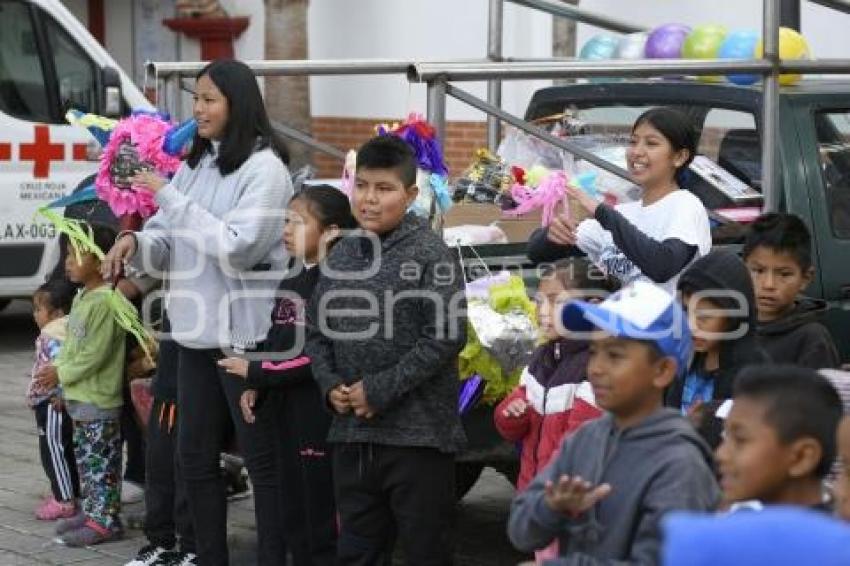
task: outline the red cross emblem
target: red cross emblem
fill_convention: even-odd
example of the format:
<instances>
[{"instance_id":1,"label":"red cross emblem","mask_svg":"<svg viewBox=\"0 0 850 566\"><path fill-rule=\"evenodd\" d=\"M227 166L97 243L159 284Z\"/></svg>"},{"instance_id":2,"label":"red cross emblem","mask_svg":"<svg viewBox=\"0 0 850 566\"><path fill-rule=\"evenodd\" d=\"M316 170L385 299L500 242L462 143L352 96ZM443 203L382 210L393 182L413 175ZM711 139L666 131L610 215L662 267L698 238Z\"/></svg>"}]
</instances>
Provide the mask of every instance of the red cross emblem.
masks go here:
<instances>
[{"instance_id":1,"label":"red cross emblem","mask_svg":"<svg viewBox=\"0 0 850 566\"><path fill-rule=\"evenodd\" d=\"M11 161L11 144L7 143L0 143L0 161Z\"/></svg>"},{"instance_id":2,"label":"red cross emblem","mask_svg":"<svg viewBox=\"0 0 850 566\"><path fill-rule=\"evenodd\" d=\"M50 161L64 161L65 152L65 148L64 144L56 144L50 143L49 127L46 125L35 125L35 139L33 143L19 145L21 161L28 160L34 162L33 175L36 178L47 178L49 175Z\"/></svg>"}]
</instances>

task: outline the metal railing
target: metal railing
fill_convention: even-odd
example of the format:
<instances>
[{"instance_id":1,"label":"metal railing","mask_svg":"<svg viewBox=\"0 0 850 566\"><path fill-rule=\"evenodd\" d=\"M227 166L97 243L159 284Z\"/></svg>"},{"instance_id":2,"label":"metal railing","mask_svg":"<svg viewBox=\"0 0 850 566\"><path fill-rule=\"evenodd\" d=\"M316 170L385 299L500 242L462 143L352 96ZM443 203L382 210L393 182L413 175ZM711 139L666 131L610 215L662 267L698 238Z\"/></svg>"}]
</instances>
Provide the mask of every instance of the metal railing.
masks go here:
<instances>
[{"instance_id":1,"label":"metal railing","mask_svg":"<svg viewBox=\"0 0 850 566\"><path fill-rule=\"evenodd\" d=\"M272 60L244 61L259 76L311 76L376 75L405 75L410 67L412 61L404 60L363 59L359 60ZM181 117L180 91L182 78L194 78L208 62L147 62L146 67L145 83L156 85L158 107L168 110L176 119ZM278 134L342 161L345 157L345 152L318 140L306 133L276 121L273 126Z\"/></svg>"},{"instance_id":2,"label":"metal railing","mask_svg":"<svg viewBox=\"0 0 850 566\"><path fill-rule=\"evenodd\" d=\"M555 0L508 0L512 3L547 13L553 16L567 18L579 23L583 23L607 30L622 33L629 33L646 31L645 27L597 13Z\"/></svg>"},{"instance_id":3,"label":"metal railing","mask_svg":"<svg viewBox=\"0 0 850 566\"><path fill-rule=\"evenodd\" d=\"M630 33L642 31L647 31L643 27L627 22L613 18L555 0L507 0L517 5L531 8L558 17L570 19L578 23L583 23L619 33ZM492 62L501 62L505 60L503 49L503 16L505 0L490 0L489 5L487 57ZM487 144L489 149L494 152L498 146L501 138L500 121L493 116L488 116L487 123ZM502 95L502 86L500 80L487 80L487 103L497 107L501 107Z\"/></svg>"},{"instance_id":4,"label":"metal railing","mask_svg":"<svg viewBox=\"0 0 850 566\"><path fill-rule=\"evenodd\" d=\"M738 73L762 75L762 189L765 209L776 210L779 197L778 177L779 77L782 73L850 74L850 59L780 61L778 53L779 0L763 0L763 57L759 59L703 60L539 60L503 61L501 34L503 23L503 6L506 1L568 17L617 31L633 31L638 28L623 28L624 23L550 0L490 0L488 60L459 60L447 62L422 62L398 60L319 60L297 61L247 61L248 65L260 76L291 75L406 75L409 81L425 83L427 94L427 118L434 126L441 141L446 139L446 99L450 96L484 112L488 117L488 144L494 148L500 139L497 126L503 121L620 177L631 180L627 172L566 140L555 136L501 109L501 80L550 79L596 77L660 77L674 75L709 75ZM195 76L206 63L147 63L146 81L155 81L159 104L170 110L177 103L181 78ZM342 152L299 131L277 125L282 134L337 158L342 157ZM483 100L451 84L452 81L488 81L487 100ZM850 13L850 2L843 0L809 0L815 3Z\"/></svg>"},{"instance_id":5,"label":"metal railing","mask_svg":"<svg viewBox=\"0 0 850 566\"><path fill-rule=\"evenodd\" d=\"M527 62L504 63L493 61L475 64L439 63L419 63L412 65L408 73L409 80L426 83L428 91L428 116L440 133L444 130L446 96L452 96L485 112L491 117L500 117L530 134L559 147L623 178L629 178L622 169L591 156L567 141L558 142L542 130L529 125L519 126L521 120L502 111L492 101L501 99L501 81L510 80L592 77L653 77L657 76L744 73L762 75L762 146L761 150L762 172L761 183L765 209L775 210L779 202L778 178L779 76L784 72L819 73L850 73L850 60L780 61L779 56L779 33L780 21L779 0L763 0L763 20L762 24L763 58L748 60L679 60L627 61L623 60ZM546 0L491 0L491 10L502 10L504 1L509 1L557 15L573 14L568 17L614 31L637 31L618 29L616 20L603 17L592 22L587 20L587 13L575 7ZM488 102L447 84L451 81L477 81L488 80ZM490 27L488 53L491 59L502 56L500 38L502 17L489 18ZM850 13L850 2L843 0L810 0L816 3ZM488 130L488 143L493 149L498 139L498 130ZM499 49L489 49L496 40Z\"/></svg>"}]
</instances>

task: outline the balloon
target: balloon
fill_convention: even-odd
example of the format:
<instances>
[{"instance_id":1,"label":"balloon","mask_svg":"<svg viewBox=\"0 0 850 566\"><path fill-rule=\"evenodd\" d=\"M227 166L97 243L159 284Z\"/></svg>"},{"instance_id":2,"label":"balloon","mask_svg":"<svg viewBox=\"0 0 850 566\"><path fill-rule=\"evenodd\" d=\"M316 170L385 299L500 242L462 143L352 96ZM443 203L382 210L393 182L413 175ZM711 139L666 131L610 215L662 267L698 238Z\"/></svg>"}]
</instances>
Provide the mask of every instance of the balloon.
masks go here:
<instances>
[{"instance_id":1,"label":"balloon","mask_svg":"<svg viewBox=\"0 0 850 566\"><path fill-rule=\"evenodd\" d=\"M687 37L682 48L682 57L690 59L716 59L721 45L727 34L727 29L722 26L711 24L697 26ZM719 82L722 78L717 75L704 75L699 77L700 80L708 82Z\"/></svg>"},{"instance_id":2,"label":"balloon","mask_svg":"<svg viewBox=\"0 0 850 566\"><path fill-rule=\"evenodd\" d=\"M727 33L726 27L717 25L710 24L697 26L687 37L682 48L682 54L684 58L703 59L712 59L716 58L721 44Z\"/></svg>"},{"instance_id":3,"label":"balloon","mask_svg":"<svg viewBox=\"0 0 850 566\"><path fill-rule=\"evenodd\" d=\"M753 30L737 30L728 34L720 47L718 54L719 58L724 59L751 59L755 57L756 46L759 41L759 36L757 32ZM727 79L734 84L745 86L753 84L759 80L758 75L740 74L734 74L732 75L727 75Z\"/></svg>"},{"instance_id":4,"label":"balloon","mask_svg":"<svg viewBox=\"0 0 850 566\"><path fill-rule=\"evenodd\" d=\"M691 32L691 28L683 24L672 23L663 25L653 30L648 37L645 47L645 56L648 58L671 59L680 58L682 47L687 36Z\"/></svg>"},{"instance_id":5,"label":"balloon","mask_svg":"<svg viewBox=\"0 0 850 566\"><path fill-rule=\"evenodd\" d=\"M175 156L180 154L185 146L193 139L197 131L197 122L193 117L178 125L172 127L165 135L163 142L163 151L169 155Z\"/></svg>"},{"instance_id":6,"label":"balloon","mask_svg":"<svg viewBox=\"0 0 850 566\"><path fill-rule=\"evenodd\" d=\"M804 37L798 32L792 29L785 27L780 27L779 32L779 53L780 59L785 60L805 59L810 57L810 53L808 45ZM784 74L780 76L779 82L783 85L791 85L799 81L802 75L797 74ZM762 41L759 41L756 47L756 57L763 57L763 46Z\"/></svg>"},{"instance_id":7,"label":"balloon","mask_svg":"<svg viewBox=\"0 0 850 566\"><path fill-rule=\"evenodd\" d=\"M639 32L626 35L621 40L618 46L615 56L618 59L627 59L631 60L644 58L645 45L649 34L646 32Z\"/></svg>"},{"instance_id":8,"label":"balloon","mask_svg":"<svg viewBox=\"0 0 850 566\"><path fill-rule=\"evenodd\" d=\"M579 58L587 60L599 60L612 58L616 52L619 42L615 37L604 34L597 34L585 43L580 52Z\"/></svg>"},{"instance_id":9,"label":"balloon","mask_svg":"<svg viewBox=\"0 0 850 566\"><path fill-rule=\"evenodd\" d=\"M612 36L604 34L598 34L586 42L579 53L579 58L585 60L603 60L613 58L617 50L619 44L619 40ZM602 82L610 82L617 79L605 78L593 78L589 81L593 83Z\"/></svg>"}]
</instances>

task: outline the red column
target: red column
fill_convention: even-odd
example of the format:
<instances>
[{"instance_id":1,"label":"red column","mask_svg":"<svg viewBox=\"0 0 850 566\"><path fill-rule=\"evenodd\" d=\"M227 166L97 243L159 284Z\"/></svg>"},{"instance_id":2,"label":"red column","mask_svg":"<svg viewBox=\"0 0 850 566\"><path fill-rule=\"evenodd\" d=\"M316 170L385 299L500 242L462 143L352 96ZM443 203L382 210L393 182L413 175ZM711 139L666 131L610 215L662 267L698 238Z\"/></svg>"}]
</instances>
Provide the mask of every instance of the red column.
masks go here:
<instances>
[{"instance_id":1,"label":"red column","mask_svg":"<svg viewBox=\"0 0 850 566\"><path fill-rule=\"evenodd\" d=\"M89 31L92 35L101 45L105 46L105 13L104 0L88 0L87 4L88 18L88 27Z\"/></svg>"},{"instance_id":2,"label":"red column","mask_svg":"<svg viewBox=\"0 0 850 566\"><path fill-rule=\"evenodd\" d=\"M163 24L171 30L182 33L191 38L198 39L201 44L201 59L205 61L226 58L234 58L233 41L239 37L249 25L249 17L236 17L234 18L177 18L164 20Z\"/></svg>"}]
</instances>

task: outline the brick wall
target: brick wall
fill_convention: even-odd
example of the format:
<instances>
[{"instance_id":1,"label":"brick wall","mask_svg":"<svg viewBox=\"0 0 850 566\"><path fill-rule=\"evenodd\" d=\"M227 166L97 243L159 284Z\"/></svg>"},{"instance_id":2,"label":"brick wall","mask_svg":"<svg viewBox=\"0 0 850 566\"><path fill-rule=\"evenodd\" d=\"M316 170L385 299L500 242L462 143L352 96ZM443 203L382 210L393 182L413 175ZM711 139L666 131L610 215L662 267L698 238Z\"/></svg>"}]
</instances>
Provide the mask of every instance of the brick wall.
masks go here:
<instances>
[{"instance_id":1,"label":"brick wall","mask_svg":"<svg viewBox=\"0 0 850 566\"><path fill-rule=\"evenodd\" d=\"M356 148L375 134L375 124L397 122L399 119L365 119L334 117L313 117L312 122L313 136L322 141L345 151ZM486 146L486 122L450 121L447 125L447 133L445 143L445 155L451 177L457 176L468 166L476 149ZM340 176L343 165L337 160L319 152L314 152L314 162L318 170L318 176L332 178Z\"/></svg>"}]
</instances>

